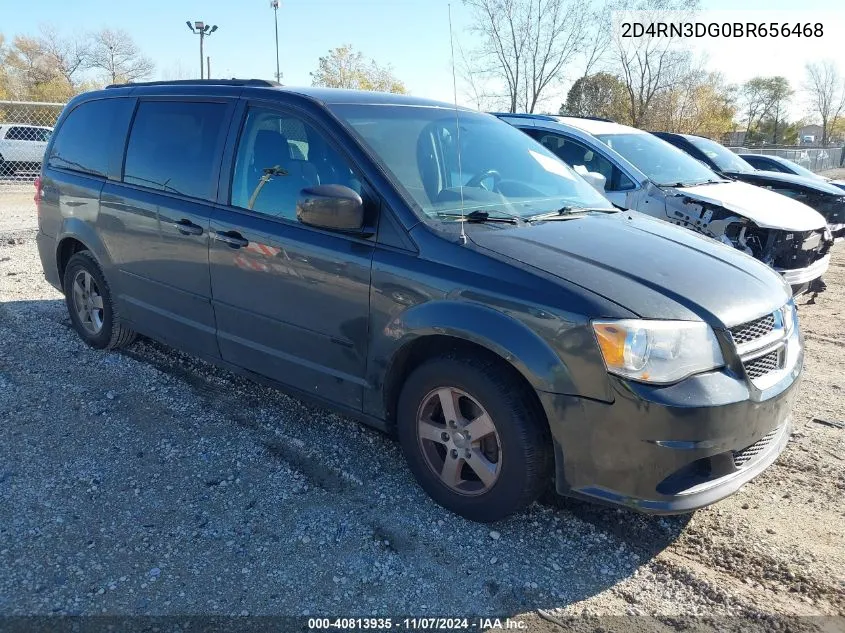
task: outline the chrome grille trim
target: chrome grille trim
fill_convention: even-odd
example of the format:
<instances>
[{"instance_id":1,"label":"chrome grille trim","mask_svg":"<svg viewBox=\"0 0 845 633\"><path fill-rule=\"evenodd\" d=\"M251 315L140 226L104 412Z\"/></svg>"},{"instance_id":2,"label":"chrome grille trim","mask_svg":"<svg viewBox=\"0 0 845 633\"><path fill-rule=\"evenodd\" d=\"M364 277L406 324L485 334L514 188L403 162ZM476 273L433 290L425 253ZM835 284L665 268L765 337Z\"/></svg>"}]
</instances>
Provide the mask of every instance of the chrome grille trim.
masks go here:
<instances>
[{"instance_id":1,"label":"chrome grille trim","mask_svg":"<svg viewBox=\"0 0 845 633\"><path fill-rule=\"evenodd\" d=\"M728 328L731 337L749 380L758 388L765 389L774 378L783 373L789 357L790 340L787 336L785 318L788 313L785 307L762 317Z\"/></svg>"},{"instance_id":2,"label":"chrome grille trim","mask_svg":"<svg viewBox=\"0 0 845 633\"><path fill-rule=\"evenodd\" d=\"M782 362L782 354L781 349L776 349L757 357L744 361L744 365L746 372L750 379L754 380L763 376L771 372L781 368Z\"/></svg>"},{"instance_id":3,"label":"chrome grille trim","mask_svg":"<svg viewBox=\"0 0 845 633\"><path fill-rule=\"evenodd\" d=\"M775 329L775 321L774 314L770 314L753 321L747 322L729 329L734 342L738 347L754 341L767 335Z\"/></svg>"}]
</instances>

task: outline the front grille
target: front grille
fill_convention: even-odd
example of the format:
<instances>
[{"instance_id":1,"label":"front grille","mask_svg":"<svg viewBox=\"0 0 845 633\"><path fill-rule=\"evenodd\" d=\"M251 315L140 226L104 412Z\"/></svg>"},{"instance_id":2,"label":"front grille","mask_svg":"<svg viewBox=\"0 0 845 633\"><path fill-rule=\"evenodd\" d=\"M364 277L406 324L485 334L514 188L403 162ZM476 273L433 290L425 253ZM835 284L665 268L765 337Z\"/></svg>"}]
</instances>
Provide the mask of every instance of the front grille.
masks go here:
<instances>
[{"instance_id":1,"label":"front grille","mask_svg":"<svg viewBox=\"0 0 845 633\"><path fill-rule=\"evenodd\" d=\"M732 451L734 464L736 468L740 468L755 457L764 451L780 432L779 428L771 431L765 435L758 441L739 451Z\"/></svg>"},{"instance_id":2,"label":"front grille","mask_svg":"<svg viewBox=\"0 0 845 633\"><path fill-rule=\"evenodd\" d=\"M731 335L734 341L737 346L750 342L763 337L772 332L775 326L775 321L773 313L761 318L730 328Z\"/></svg>"},{"instance_id":3,"label":"front grille","mask_svg":"<svg viewBox=\"0 0 845 633\"><path fill-rule=\"evenodd\" d=\"M779 368L779 350L775 350L762 356L744 362L744 366L747 374L753 380L761 377Z\"/></svg>"}]
</instances>

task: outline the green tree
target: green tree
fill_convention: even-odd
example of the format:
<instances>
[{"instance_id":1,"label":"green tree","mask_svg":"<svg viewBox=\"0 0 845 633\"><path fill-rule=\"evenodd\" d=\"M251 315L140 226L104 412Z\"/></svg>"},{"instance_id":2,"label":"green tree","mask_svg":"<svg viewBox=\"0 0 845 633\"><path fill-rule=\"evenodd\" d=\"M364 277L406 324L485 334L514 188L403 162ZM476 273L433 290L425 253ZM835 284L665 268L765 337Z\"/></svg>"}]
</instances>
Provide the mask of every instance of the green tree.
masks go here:
<instances>
[{"instance_id":1,"label":"green tree","mask_svg":"<svg viewBox=\"0 0 845 633\"><path fill-rule=\"evenodd\" d=\"M621 80L611 73L599 72L579 78L572 86L568 92L566 102L560 107L560 114L567 114L577 116L596 116L613 120L619 122L625 122L627 118L625 112L625 87Z\"/></svg>"},{"instance_id":2,"label":"green tree","mask_svg":"<svg viewBox=\"0 0 845 633\"><path fill-rule=\"evenodd\" d=\"M354 50L351 44L346 44L330 51L327 55L319 58L317 70L311 73L312 85L325 87L353 89L398 93L406 93L406 89L402 81L394 76L391 66L381 66L374 60L365 58L364 54Z\"/></svg>"}]
</instances>

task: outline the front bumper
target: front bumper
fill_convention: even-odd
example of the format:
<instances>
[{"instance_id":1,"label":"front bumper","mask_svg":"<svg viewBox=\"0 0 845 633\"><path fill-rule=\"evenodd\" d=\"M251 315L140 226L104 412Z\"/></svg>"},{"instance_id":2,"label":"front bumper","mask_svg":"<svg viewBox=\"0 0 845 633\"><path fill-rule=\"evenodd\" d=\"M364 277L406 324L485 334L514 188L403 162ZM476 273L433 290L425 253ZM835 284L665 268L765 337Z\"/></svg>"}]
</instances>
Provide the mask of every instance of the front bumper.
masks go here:
<instances>
[{"instance_id":1,"label":"front bumper","mask_svg":"<svg viewBox=\"0 0 845 633\"><path fill-rule=\"evenodd\" d=\"M791 432L791 407L799 387L803 358L802 351L793 369L777 384L760 391L729 369L698 375L671 386L653 387L612 377L614 403L606 403L576 397L545 393L539 394L549 420L556 451L556 486L559 493L605 503L625 506L651 514L670 514L688 512L711 504L732 494L772 464L785 447Z\"/></svg>"},{"instance_id":2,"label":"front bumper","mask_svg":"<svg viewBox=\"0 0 845 633\"><path fill-rule=\"evenodd\" d=\"M785 281L792 286L796 286L807 283L819 278L826 272L829 267L831 258L831 253L826 254L826 255L807 267L798 269L774 269L784 277Z\"/></svg>"}]
</instances>

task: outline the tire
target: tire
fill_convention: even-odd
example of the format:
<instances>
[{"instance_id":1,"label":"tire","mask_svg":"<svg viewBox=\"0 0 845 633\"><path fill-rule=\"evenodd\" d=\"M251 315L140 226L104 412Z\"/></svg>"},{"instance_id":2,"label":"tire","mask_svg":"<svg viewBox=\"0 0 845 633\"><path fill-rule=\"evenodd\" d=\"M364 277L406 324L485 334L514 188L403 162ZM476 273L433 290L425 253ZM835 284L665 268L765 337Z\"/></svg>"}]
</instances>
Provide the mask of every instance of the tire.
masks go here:
<instances>
[{"instance_id":1,"label":"tire","mask_svg":"<svg viewBox=\"0 0 845 633\"><path fill-rule=\"evenodd\" d=\"M528 388L515 378L513 370L494 359L478 358L467 355L457 355L429 360L413 371L404 384L400 395L397 412L398 435L405 458L419 485L441 506L470 520L482 522L496 521L522 509L537 499L551 481L553 457L551 439L545 419ZM450 426L443 405L444 400L454 404L457 425ZM481 428L481 433L467 439L466 431ZM488 481L483 481L478 473L484 473ZM474 427L464 426L469 419ZM484 412L491 423L484 422Z\"/></svg>"},{"instance_id":2,"label":"tire","mask_svg":"<svg viewBox=\"0 0 845 633\"><path fill-rule=\"evenodd\" d=\"M115 349L127 346L135 340L136 336L135 332L122 323L114 302L106 279L97 261L89 251L79 251L71 257L65 269L63 284L68 312L74 328L82 340L90 346L97 349ZM84 320L81 312L88 312ZM89 297L92 303L85 303ZM74 287L79 280L79 288ZM79 289L84 291L81 295Z\"/></svg>"}]
</instances>

